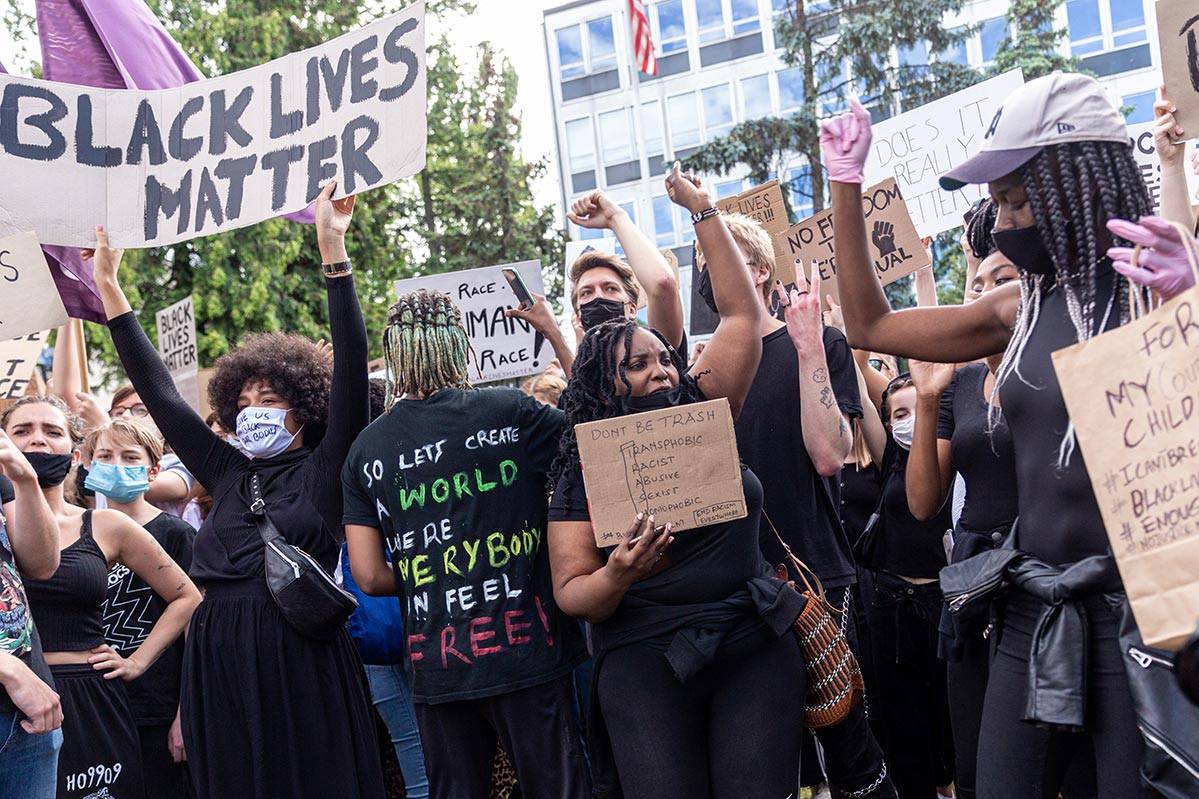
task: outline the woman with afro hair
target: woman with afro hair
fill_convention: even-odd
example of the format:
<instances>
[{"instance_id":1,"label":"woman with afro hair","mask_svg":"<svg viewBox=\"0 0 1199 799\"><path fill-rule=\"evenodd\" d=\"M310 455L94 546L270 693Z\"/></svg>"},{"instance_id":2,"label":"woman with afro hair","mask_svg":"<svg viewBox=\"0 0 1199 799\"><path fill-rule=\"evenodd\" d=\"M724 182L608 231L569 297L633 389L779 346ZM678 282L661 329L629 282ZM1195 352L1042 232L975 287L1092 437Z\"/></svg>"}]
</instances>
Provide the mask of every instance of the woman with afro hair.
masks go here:
<instances>
[{"instance_id":1,"label":"woman with afro hair","mask_svg":"<svg viewBox=\"0 0 1199 799\"><path fill-rule=\"evenodd\" d=\"M554 486L548 537L555 598L562 611L590 621L595 662L589 719L590 752L597 796L630 798L794 795L799 771L805 678L802 652L790 629L803 605L802 597L772 575L758 545L763 489L751 470L741 467L747 517L687 531L676 538L669 524L657 525L653 516L637 515L620 543L602 550L596 546L574 430L576 424L725 397L736 416L744 403L761 359L760 325L765 311L742 254L701 183L675 168L665 182L672 201L692 214L698 241L708 259L711 285L722 318L712 338L690 370L661 333L624 320L609 321L589 331L580 346L568 386L560 401L568 424L550 477ZM811 302L810 309L819 325L819 304Z\"/></svg>"},{"instance_id":2,"label":"woman with afro hair","mask_svg":"<svg viewBox=\"0 0 1199 799\"><path fill-rule=\"evenodd\" d=\"M286 539L331 572L337 563L342 504L338 475L351 443L368 422L367 340L344 240L352 216L354 197L333 201L331 183L316 200L316 229L327 289L334 358L299 336L276 334L253 336L217 361L208 396L223 429L236 432L236 442L218 436L180 397L165 366L138 323L116 277L122 253L108 247L106 233L98 227L95 275L116 349L133 384L173 450L215 500L195 539L191 576L206 591L187 638L181 693L183 732L195 794L202 799L337 796L343 799L378 799L385 794L366 681L352 641L344 628L330 641L307 637L289 625L276 606L264 578L263 544L250 513L252 477L258 479L269 516Z\"/></svg>"},{"instance_id":3,"label":"woman with afro hair","mask_svg":"<svg viewBox=\"0 0 1199 799\"><path fill-rule=\"evenodd\" d=\"M999 251L1016 266L1019 278L961 306L892 311L870 261L861 198L864 166L871 142L870 116L855 100L850 113L824 123L820 140L831 180L839 288L850 345L937 363L961 363L1002 353L987 409L992 432L999 429L999 405L1012 442L1019 527L1015 542L1025 566L1038 570L1038 580L1020 581L1004 598L984 701L978 747L976 794L983 799L1056 797L1073 759L1093 749L1099 799L1125 799L1153 795L1145 780L1187 785L1168 796L1197 795L1193 768L1174 760L1159 738L1147 743L1138 728L1138 711L1171 697L1142 684L1135 702L1129 675L1142 682L1146 672L1124 654L1138 637L1110 551L1110 545L1051 359L1051 353L1129 322L1130 285L1106 254L1110 247L1129 243L1110 234L1105 223L1114 218L1139 219L1151 212L1150 198L1131 150L1125 122L1100 85L1087 75L1054 73L1026 83L1010 95L996 113L978 153L941 178L942 187L953 192L968 184L987 184L998 210L992 236ZM1172 742L1193 748L1193 735Z\"/></svg>"}]
</instances>

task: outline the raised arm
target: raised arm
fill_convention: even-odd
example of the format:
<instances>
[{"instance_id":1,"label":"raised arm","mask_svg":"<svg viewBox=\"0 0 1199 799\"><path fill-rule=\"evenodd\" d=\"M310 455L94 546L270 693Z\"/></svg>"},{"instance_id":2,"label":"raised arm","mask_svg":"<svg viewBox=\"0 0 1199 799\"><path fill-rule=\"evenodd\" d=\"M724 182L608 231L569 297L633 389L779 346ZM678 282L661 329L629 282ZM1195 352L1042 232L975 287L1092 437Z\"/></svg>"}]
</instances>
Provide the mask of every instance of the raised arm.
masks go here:
<instances>
[{"instance_id":1,"label":"raised arm","mask_svg":"<svg viewBox=\"0 0 1199 799\"><path fill-rule=\"evenodd\" d=\"M602 191L597 190L575 202L567 216L570 220L581 227L595 229L607 229L613 232L624 251L626 260L647 296L647 313L649 325L663 335L676 348L681 344L684 331L683 307L677 277L659 250L630 218L623 209L611 202Z\"/></svg>"},{"instance_id":2,"label":"raised arm","mask_svg":"<svg viewBox=\"0 0 1199 799\"><path fill-rule=\"evenodd\" d=\"M567 343L544 295L533 294L534 304L529 308L514 307L505 311L505 317L522 319L528 323L549 342L568 380L572 373L574 353Z\"/></svg>"},{"instance_id":3,"label":"raised arm","mask_svg":"<svg viewBox=\"0 0 1199 799\"><path fill-rule=\"evenodd\" d=\"M86 352L86 343L82 321L77 319L70 319L67 324L59 327L54 350L54 356L51 381L54 393L66 402L69 408L83 419L88 429L102 426L109 421L108 414L100 408L88 391Z\"/></svg>"},{"instance_id":4,"label":"raised arm","mask_svg":"<svg viewBox=\"0 0 1199 799\"><path fill-rule=\"evenodd\" d=\"M25 457L2 430L0 433L0 471L12 482L15 496L10 509L15 518L7 519L6 529L12 552L20 572L30 579L48 580L58 568L60 555L57 521L39 485L36 473Z\"/></svg>"},{"instance_id":5,"label":"raised arm","mask_svg":"<svg viewBox=\"0 0 1199 799\"><path fill-rule=\"evenodd\" d=\"M758 368L761 357L760 330L764 309L743 256L720 215L716 214L696 223L695 230L698 242L706 257L713 293L720 311L720 321L712 337L690 370L708 398L728 397L734 418L738 415ZM681 173L677 161L666 181L668 194L673 202L694 214L712 208L712 200L697 177Z\"/></svg>"},{"instance_id":6,"label":"raised arm","mask_svg":"<svg viewBox=\"0 0 1199 799\"><path fill-rule=\"evenodd\" d=\"M1169 100L1164 84L1160 90L1161 96L1154 106L1156 120L1153 129L1154 144L1161 165L1161 186L1160 217L1182 224L1189 230L1195 230L1195 216L1190 199L1185 171L1185 131L1175 118L1177 107Z\"/></svg>"},{"instance_id":7,"label":"raised arm","mask_svg":"<svg viewBox=\"0 0 1199 799\"><path fill-rule=\"evenodd\" d=\"M910 511L915 518L922 520L932 519L943 506L952 488L954 471L949 441L938 438L937 431L942 397L952 382L956 367L952 364L936 364L911 360L910 370L918 395L915 428L906 472L906 493Z\"/></svg>"},{"instance_id":8,"label":"raised arm","mask_svg":"<svg viewBox=\"0 0 1199 799\"><path fill-rule=\"evenodd\" d=\"M97 249L84 252L84 258L94 258L94 276L109 322L109 330L125 371L167 441L194 477L213 491L221 477L236 464L245 462L245 456L216 436L180 395L162 359L139 324L118 281L118 272L123 251L109 248L106 232L97 226Z\"/></svg>"},{"instance_id":9,"label":"raised arm","mask_svg":"<svg viewBox=\"0 0 1199 799\"><path fill-rule=\"evenodd\" d=\"M937 362L966 362L1005 351L1019 302L1019 286L1003 287L966 306L892 310L872 264L861 201L862 175L871 140L870 114L854 99L851 112L821 124L821 146L830 175L838 285L849 343L856 349L872 350Z\"/></svg>"}]
</instances>

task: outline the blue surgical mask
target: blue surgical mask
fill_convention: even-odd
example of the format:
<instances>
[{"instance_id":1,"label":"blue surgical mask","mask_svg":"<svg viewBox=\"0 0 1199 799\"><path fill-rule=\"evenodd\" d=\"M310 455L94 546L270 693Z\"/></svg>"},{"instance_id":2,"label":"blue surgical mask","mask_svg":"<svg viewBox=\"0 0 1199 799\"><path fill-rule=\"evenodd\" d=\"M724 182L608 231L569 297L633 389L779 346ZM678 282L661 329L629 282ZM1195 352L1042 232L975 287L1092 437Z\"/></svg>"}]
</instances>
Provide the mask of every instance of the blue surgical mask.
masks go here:
<instances>
[{"instance_id":1,"label":"blue surgical mask","mask_svg":"<svg viewBox=\"0 0 1199 799\"><path fill-rule=\"evenodd\" d=\"M148 467L144 465L118 465L106 463L93 462L88 471L84 486L89 489L104 496L113 502L128 503L145 493L149 488Z\"/></svg>"},{"instance_id":2,"label":"blue surgical mask","mask_svg":"<svg viewBox=\"0 0 1199 799\"><path fill-rule=\"evenodd\" d=\"M285 452L292 444L296 435L287 430L284 421L291 409L265 408L252 406L243 409L237 416L236 433L242 449L249 457L256 459L270 458Z\"/></svg>"}]
</instances>

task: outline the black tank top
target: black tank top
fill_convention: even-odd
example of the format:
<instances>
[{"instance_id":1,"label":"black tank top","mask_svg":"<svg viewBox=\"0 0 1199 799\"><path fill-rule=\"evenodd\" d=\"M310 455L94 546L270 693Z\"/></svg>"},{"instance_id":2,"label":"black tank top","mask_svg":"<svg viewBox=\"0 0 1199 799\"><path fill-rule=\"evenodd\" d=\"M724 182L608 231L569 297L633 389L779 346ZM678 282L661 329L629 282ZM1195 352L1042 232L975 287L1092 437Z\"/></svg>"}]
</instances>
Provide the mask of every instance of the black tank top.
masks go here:
<instances>
[{"instance_id":1,"label":"black tank top","mask_svg":"<svg viewBox=\"0 0 1199 799\"><path fill-rule=\"evenodd\" d=\"M92 535L92 510L83 514L79 539L61 551L59 567L51 578L45 581L29 580L24 583L44 652L75 652L87 650L105 644L102 610L107 588L108 563L104 554Z\"/></svg>"}]
</instances>

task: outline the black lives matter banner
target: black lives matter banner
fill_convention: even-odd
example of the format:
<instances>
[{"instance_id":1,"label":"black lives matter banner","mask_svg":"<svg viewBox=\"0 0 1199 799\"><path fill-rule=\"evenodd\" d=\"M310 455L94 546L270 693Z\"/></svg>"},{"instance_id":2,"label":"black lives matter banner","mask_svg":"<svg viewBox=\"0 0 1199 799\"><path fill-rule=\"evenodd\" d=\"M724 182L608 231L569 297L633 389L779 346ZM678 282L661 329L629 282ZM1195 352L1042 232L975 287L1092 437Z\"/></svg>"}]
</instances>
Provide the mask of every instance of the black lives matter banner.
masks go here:
<instances>
[{"instance_id":1,"label":"black lives matter banner","mask_svg":"<svg viewBox=\"0 0 1199 799\"><path fill-rule=\"evenodd\" d=\"M6 182L0 197L0 233L33 229L43 244L92 246L95 224L105 224L113 246L135 248L164 245L238 228L305 208L329 180L338 180L336 197L358 193L415 174L424 166L426 133L425 9L422 3L318 46L244 71L167 90L107 90L0 75L0 171Z\"/></svg>"}]
</instances>

